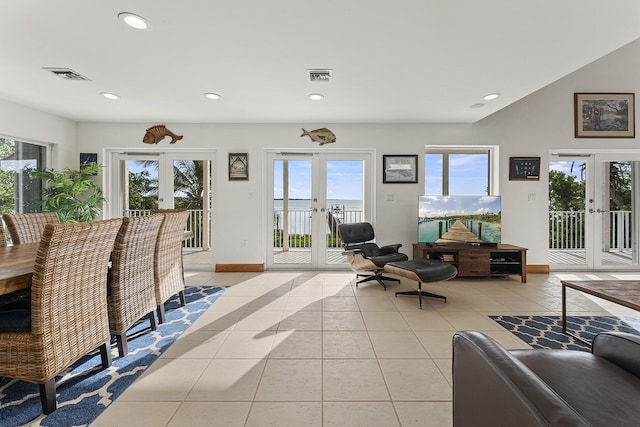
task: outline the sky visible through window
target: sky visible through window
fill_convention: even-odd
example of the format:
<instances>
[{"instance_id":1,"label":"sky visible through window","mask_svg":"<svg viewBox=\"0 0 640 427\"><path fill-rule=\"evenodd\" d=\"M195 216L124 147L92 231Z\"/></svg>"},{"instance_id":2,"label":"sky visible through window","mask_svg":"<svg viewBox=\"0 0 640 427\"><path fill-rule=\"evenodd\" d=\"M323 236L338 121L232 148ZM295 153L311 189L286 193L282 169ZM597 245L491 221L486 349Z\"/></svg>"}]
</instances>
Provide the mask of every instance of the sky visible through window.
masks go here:
<instances>
[{"instance_id":1,"label":"sky visible through window","mask_svg":"<svg viewBox=\"0 0 640 427\"><path fill-rule=\"evenodd\" d=\"M488 186L488 154L449 154L449 195L486 195ZM424 156L425 158L425 190L424 195L442 195L443 159L443 154L428 154Z\"/></svg>"},{"instance_id":2,"label":"sky visible through window","mask_svg":"<svg viewBox=\"0 0 640 427\"><path fill-rule=\"evenodd\" d=\"M363 200L363 161L339 160L328 160L327 165L327 199L344 200ZM310 199L312 191L312 160L288 160L289 178L289 199ZM283 199L283 160L275 160L274 165L274 199Z\"/></svg>"},{"instance_id":3,"label":"sky visible through window","mask_svg":"<svg viewBox=\"0 0 640 427\"><path fill-rule=\"evenodd\" d=\"M582 181L587 178L584 172L584 168L585 162L580 160L575 161L549 161L549 170L552 171L553 170L561 172L568 176L570 175L574 176L576 181Z\"/></svg>"}]
</instances>

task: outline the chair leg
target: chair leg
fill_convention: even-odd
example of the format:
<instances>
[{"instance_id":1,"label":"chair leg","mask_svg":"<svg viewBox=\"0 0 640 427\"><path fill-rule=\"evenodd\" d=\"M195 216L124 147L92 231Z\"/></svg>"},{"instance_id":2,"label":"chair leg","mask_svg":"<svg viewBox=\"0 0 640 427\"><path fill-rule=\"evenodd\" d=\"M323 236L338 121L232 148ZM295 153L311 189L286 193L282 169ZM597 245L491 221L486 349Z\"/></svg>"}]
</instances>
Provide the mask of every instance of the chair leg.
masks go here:
<instances>
[{"instance_id":1,"label":"chair leg","mask_svg":"<svg viewBox=\"0 0 640 427\"><path fill-rule=\"evenodd\" d=\"M118 351L120 357L123 357L128 354L128 344L127 340L126 333L121 333L123 334L117 334L116 336L116 340Z\"/></svg>"},{"instance_id":2,"label":"chair leg","mask_svg":"<svg viewBox=\"0 0 640 427\"><path fill-rule=\"evenodd\" d=\"M165 312L164 303L157 306L158 323L161 324L165 323L166 319L165 316Z\"/></svg>"},{"instance_id":3,"label":"chair leg","mask_svg":"<svg viewBox=\"0 0 640 427\"><path fill-rule=\"evenodd\" d=\"M446 304L447 297L432 293L426 291L422 291L421 285L422 283L418 282L418 291L406 291L396 292L395 294L396 298L399 295L419 295L419 308L422 309L422 296L441 299L443 299Z\"/></svg>"},{"instance_id":4,"label":"chair leg","mask_svg":"<svg viewBox=\"0 0 640 427\"><path fill-rule=\"evenodd\" d=\"M106 369L111 366L112 362L112 359L110 342L106 342L100 346L100 350L102 366L103 369Z\"/></svg>"},{"instance_id":5,"label":"chair leg","mask_svg":"<svg viewBox=\"0 0 640 427\"><path fill-rule=\"evenodd\" d=\"M150 322L151 331L152 330L157 330L157 318L155 310L153 310L148 314L148 318Z\"/></svg>"},{"instance_id":6,"label":"chair leg","mask_svg":"<svg viewBox=\"0 0 640 427\"><path fill-rule=\"evenodd\" d=\"M55 377L43 384L39 384L40 396L43 414L47 415L53 412L57 409L56 388L55 381Z\"/></svg>"},{"instance_id":7,"label":"chair leg","mask_svg":"<svg viewBox=\"0 0 640 427\"><path fill-rule=\"evenodd\" d=\"M181 290L178 295L179 295L180 304L181 306L185 306L186 305L186 301L185 297L184 290Z\"/></svg>"},{"instance_id":8,"label":"chair leg","mask_svg":"<svg viewBox=\"0 0 640 427\"><path fill-rule=\"evenodd\" d=\"M385 281L391 281L400 283L400 280L398 279L385 276L380 272L375 273L370 275L362 275L358 274L357 277L366 277L356 282L356 287L358 287L358 284L374 280L378 282L383 288L385 290L387 289Z\"/></svg>"}]
</instances>

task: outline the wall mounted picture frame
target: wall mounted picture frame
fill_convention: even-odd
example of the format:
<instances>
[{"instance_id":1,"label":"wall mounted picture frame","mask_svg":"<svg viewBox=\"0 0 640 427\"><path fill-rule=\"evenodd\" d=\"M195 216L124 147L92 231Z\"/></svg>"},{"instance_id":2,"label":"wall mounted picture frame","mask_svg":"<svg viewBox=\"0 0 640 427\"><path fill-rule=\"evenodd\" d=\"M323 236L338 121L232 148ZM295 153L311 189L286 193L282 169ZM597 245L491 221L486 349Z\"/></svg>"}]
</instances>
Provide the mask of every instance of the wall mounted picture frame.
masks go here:
<instances>
[{"instance_id":1,"label":"wall mounted picture frame","mask_svg":"<svg viewBox=\"0 0 640 427\"><path fill-rule=\"evenodd\" d=\"M540 165L541 157L509 157L509 180L536 181L540 180Z\"/></svg>"},{"instance_id":2,"label":"wall mounted picture frame","mask_svg":"<svg viewBox=\"0 0 640 427\"><path fill-rule=\"evenodd\" d=\"M81 170L93 164L97 164L97 153L81 153L79 154L79 158L80 170Z\"/></svg>"},{"instance_id":3,"label":"wall mounted picture frame","mask_svg":"<svg viewBox=\"0 0 640 427\"><path fill-rule=\"evenodd\" d=\"M248 169L248 153L229 153L229 180L249 180Z\"/></svg>"},{"instance_id":4,"label":"wall mounted picture frame","mask_svg":"<svg viewBox=\"0 0 640 427\"><path fill-rule=\"evenodd\" d=\"M635 93L574 93L575 138L635 138Z\"/></svg>"},{"instance_id":5,"label":"wall mounted picture frame","mask_svg":"<svg viewBox=\"0 0 640 427\"><path fill-rule=\"evenodd\" d=\"M418 155L383 155L383 183L418 183Z\"/></svg>"}]
</instances>

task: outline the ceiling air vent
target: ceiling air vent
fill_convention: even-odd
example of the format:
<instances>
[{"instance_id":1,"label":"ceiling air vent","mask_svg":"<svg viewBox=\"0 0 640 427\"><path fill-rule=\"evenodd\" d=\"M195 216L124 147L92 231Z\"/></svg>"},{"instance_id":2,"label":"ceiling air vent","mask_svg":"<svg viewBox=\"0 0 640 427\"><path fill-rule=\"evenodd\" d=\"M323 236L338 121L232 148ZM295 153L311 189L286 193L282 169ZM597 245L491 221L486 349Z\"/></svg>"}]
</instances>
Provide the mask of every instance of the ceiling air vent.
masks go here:
<instances>
[{"instance_id":1,"label":"ceiling air vent","mask_svg":"<svg viewBox=\"0 0 640 427\"><path fill-rule=\"evenodd\" d=\"M332 76L332 70L307 70L308 74L308 78L309 82L331 82Z\"/></svg>"},{"instance_id":2,"label":"ceiling air vent","mask_svg":"<svg viewBox=\"0 0 640 427\"><path fill-rule=\"evenodd\" d=\"M66 68L43 67L43 69L52 73L59 77L68 80L73 80L87 81L91 80L87 78L70 69Z\"/></svg>"}]
</instances>

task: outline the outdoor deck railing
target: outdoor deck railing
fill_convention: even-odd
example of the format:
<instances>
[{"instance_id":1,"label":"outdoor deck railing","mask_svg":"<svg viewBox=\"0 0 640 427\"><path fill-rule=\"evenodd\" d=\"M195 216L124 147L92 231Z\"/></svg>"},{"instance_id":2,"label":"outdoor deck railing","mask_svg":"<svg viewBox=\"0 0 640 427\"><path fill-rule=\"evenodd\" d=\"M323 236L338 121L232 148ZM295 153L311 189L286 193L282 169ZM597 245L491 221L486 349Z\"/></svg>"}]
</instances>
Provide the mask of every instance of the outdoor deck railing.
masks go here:
<instances>
[{"instance_id":1,"label":"outdoor deck railing","mask_svg":"<svg viewBox=\"0 0 640 427\"><path fill-rule=\"evenodd\" d=\"M314 212L308 210L288 210L288 223L289 247L290 249L311 247L311 220L313 214L326 216L327 248L342 248L342 242L338 235L337 227L339 223L348 223L361 222L363 217L363 211L359 210L346 210L323 212ZM273 224L274 236L274 248L284 248L283 235L283 229L284 225L283 216L283 210L274 210L274 220Z\"/></svg>"},{"instance_id":2,"label":"outdoor deck railing","mask_svg":"<svg viewBox=\"0 0 640 427\"><path fill-rule=\"evenodd\" d=\"M549 211L549 248L561 250L585 249L585 211ZM609 211L609 240L604 243L609 245L608 249L622 251L631 249L632 243L632 211ZM311 220L313 212L309 210L289 210L289 248L309 248L311 244ZM314 213L326 216L327 248L342 248L342 242L338 235L337 228L338 223L347 223L362 222L364 213L360 210L342 210L338 212ZM183 247L197 249L210 248L209 242L205 240L203 229L203 210L189 210L190 214L186 230L193 232L193 238L184 241ZM283 248L283 210L275 210L273 227L274 233L274 248ZM127 216L149 215L150 210L125 210L122 215Z\"/></svg>"},{"instance_id":3,"label":"outdoor deck railing","mask_svg":"<svg viewBox=\"0 0 640 427\"><path fill-rule=\"evenodd\" d=\"M183 241L183 248L198 249L210 249L210 244L208 240L208 236L204 236L203 210L188 210L190 214L187 221L187 225L185 231L191 231L193 234L191 238ZM150 210L123 210L123 216L138 216L149 215Z\"/></svg>"},{"instance_id":4,"label":"outdoor deck railing","mask_svg":"<svg viewBox=\"0 0 640 427\"><path fill-rule=\"evenodd\" d=\"M562 250L581 249L585 249L585 211L549 211L549 248ZM609 211L608 239L605 243L609 250L625 251L631 249L632 241L632 230L631 226L632 215L632 211Z\"/></svg>"}]
</instances>

